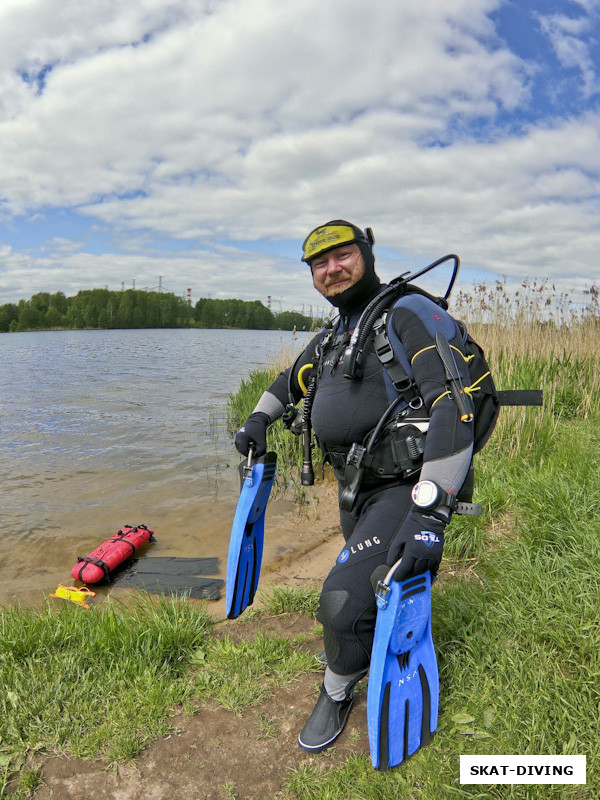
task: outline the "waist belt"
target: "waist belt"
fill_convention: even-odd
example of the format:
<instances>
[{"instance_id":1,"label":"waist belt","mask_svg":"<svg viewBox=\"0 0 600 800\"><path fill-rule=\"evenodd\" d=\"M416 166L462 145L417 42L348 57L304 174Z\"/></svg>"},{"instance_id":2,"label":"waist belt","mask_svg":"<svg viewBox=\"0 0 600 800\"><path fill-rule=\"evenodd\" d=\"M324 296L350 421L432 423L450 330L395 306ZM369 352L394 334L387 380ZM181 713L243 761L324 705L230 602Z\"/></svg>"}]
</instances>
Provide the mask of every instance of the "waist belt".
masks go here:
<instances>
[{"instance_id":1,"label":"waist belt","mask_svg":"<svg viewBox=\"0 0 600 800\"><path fill-rule=\"evenodd\" d=\"M345 468L347 462L347 458L350 447L344 449L332 450L324 447L324 462L330 463L332 467L340 469L341 468Z\"/></svg>"},{"instance_id":2,"label":"waist belt","mask_svg":"<svg viewBox=\"0 0 600 800\"><path fill-rule=\"evenodd\" d=\"M330 463L334 469L343 470L350 469L350 475L363 466L372 477L383 479L399 478L406 479L418 473L422 465L425 445L425 433L412 424L405 424L400 427L392 427L385 431L373 448L371 453L367 454L365 446L355 443L351 447L331 449L324 448L324 462Z\"/></svg>"}]
</instances>

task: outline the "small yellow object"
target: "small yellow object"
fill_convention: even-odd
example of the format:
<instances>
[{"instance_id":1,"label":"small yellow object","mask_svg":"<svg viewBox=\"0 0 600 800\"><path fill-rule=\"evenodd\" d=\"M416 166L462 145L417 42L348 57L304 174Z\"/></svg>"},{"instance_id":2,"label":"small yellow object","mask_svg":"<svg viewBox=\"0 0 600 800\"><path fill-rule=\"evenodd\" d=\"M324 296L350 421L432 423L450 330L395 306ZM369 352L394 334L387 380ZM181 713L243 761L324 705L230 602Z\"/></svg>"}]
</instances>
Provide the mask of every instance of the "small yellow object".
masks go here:
<instances>
[{"instance_id":1,"label":"small yellow object","mask_svg":"<svg viewBox=\"0 0 600 800\"><path fill-rule=\"evenodd\" d=\"M308 370L313 369L313 365L314 364L310 363L303 366L299 371L297 379L300 387L305 396L307 392L307 388L304 381L304 373Z\"/></svg>"},{"instance_id":2,"label":"small yellow object","mask_svg":"<svg viewBox=\"0 0 600 800\"><path fill-rule=\"evenodd\" d=\"M51 593L49 597L56 598L60 598L68 600L85 608L90 608L84 601L88 598L93 597L97 594L86 587L76 588L78 587L66 587L61 584L59 584L55 593Z\"/></svg>"}]
</instances>

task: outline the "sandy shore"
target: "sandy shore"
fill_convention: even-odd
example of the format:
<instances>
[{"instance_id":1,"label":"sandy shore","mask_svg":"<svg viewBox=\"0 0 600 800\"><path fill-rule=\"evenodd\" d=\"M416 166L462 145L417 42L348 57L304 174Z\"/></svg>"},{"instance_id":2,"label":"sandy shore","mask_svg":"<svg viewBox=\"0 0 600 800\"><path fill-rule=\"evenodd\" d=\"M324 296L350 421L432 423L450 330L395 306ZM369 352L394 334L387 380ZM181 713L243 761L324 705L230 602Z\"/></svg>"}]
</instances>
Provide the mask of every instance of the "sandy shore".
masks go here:
<instances>
[{"instance_id":1,"label":"sandy shore","mask_svg":"<svg viewBox=\"0 0 600 800\"><path fill-rule=\"evenodd\" d=\"M321 584L333 565L343 546L337 501L337 487L333 481L325 481L311 489L311 503L309 509L299 512L297 506L291 505L271 525L267 514L265 529L265 553L261 572L259 591L254 603L255 607L260 608L260 590L268 589L269 585L285 586L292 585L301 586ZM288 528L302 528L302 535L297 537L295 547L287 539L286 547L279 549L273 546L273 541L286 525L286 519ZM224 595L220 600L209 603L209 610L217 617L226 615Z\"/></svg>"}]
</instances>

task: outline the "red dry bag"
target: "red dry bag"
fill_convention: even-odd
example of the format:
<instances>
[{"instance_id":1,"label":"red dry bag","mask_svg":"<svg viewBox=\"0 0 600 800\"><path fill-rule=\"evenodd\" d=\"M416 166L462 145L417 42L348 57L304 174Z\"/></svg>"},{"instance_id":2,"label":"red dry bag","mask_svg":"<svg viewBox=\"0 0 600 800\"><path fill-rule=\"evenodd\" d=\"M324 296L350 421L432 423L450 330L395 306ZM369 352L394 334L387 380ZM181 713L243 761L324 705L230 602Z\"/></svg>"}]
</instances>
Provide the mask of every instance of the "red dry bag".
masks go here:
<instances>
[{"instance_id":1,"label":"red dry bag","mask_svg":"<svg viewBox=\"0 0 600 800\"><path fill-rule=\"evenodd\" d=\"M145 525L135 526L125 525L116 535L104 542L86 557L77 557L77 563L70 572L72 577L86 583L96 583L109 576L112 571L120 564L135 554L137 549L143 544L149 541L154 541L153 532Z\"/></svg>"}]
</instances>

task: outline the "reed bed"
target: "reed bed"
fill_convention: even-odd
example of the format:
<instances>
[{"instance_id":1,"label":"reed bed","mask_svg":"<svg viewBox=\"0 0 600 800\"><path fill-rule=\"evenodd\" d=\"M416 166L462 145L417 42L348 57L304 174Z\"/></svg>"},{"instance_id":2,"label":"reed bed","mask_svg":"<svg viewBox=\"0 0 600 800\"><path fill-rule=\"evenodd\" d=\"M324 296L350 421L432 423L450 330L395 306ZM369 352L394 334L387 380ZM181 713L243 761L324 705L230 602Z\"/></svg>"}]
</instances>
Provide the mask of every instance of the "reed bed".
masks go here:
<instances>
[{"instance_id":1,"label":"reed bed","mask_svg":"<svg viewBox=\"0 0 600 800\"><path fill-rule=\"evenodd\" d=\"M582 358L598 356L598 335L600 331L600 290L594 285L584 290L583 295L586 301L577 303L573 297L557 292L554 286L548 282L524 281L516 291L510 294L504 282L498 281L492 286L477 284L469 291L460 291L452 296L449 310L456 317L466 322L472 334L486 350L494 354L502 351L513 359L533 354L547 358L566 354Z\"/></svg>"},{"instance_id":2,"label":"reed bed","mask_svg":"<svg viewBox=\"0 0 600 800\"><path fill-rule=\"evenodd\" d=\"M600 308L597 288L593 286L586 290L587 304L579 305L546 282L540 284L524 282L513 298L509 296L503 283L497 282L494 288L476 286L471 294L459 293L450 309L456 316L465 320L472 335L485 350L498 389L542 389L544 398L543 409L503 408L490 445L491 454L508 451L513 455L543 451L543 444L559 420L586 419L598 415L600 408Z\"/></svg>"}]
</instances>

